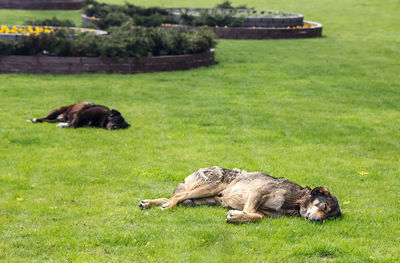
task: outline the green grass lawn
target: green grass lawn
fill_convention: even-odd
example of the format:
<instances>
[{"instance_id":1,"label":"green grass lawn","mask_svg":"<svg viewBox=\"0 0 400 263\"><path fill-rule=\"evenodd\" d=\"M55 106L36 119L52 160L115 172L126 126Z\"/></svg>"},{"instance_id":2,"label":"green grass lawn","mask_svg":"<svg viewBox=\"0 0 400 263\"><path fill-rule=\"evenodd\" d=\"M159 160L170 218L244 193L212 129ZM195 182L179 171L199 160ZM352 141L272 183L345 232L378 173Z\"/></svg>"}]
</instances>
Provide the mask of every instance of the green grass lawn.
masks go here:
<instances>
[{"instance_id":1,"label":"green grass lawn","mask_svg":"<svg viewBox=\"0 0 400 263\"><path fill-rule=\"evenodd\" d=\"M78 75L68 76L12 74L0 76L0 262L339 262L398 262L400 255L400 180L400 52L400 2L396 0L280 1L251 1L233 2L259 8L302 13L309 20L324 24L323 39L246 41L220 40L216 49L217 66L187 71L130 75ZM232 225L225 222L227 209L214 207L176 208L166 211L155 208L141 212L136 205L142 199L170 196L177 184L195 170L213 165L265 172L278 177L285 177L304 186L326 185L338 198L344 215L341 219L328 221L324 224L311 223L300 218L265 218L259 223ZM45 116L51 109L80 101L91 101L119 109L132 126L128 130L112 131L92 128L80 129L61 129L52 124L31 124L24 121L29 118ZM54 12L1 10L0 24L20 24L32 18L57 16L80 22L79 11L60 11ZM217 1L176 1L162 1L164 6L214 6ZM146 5L154 5L160 1L150 0Z\"/></svg>"}]
</instances>

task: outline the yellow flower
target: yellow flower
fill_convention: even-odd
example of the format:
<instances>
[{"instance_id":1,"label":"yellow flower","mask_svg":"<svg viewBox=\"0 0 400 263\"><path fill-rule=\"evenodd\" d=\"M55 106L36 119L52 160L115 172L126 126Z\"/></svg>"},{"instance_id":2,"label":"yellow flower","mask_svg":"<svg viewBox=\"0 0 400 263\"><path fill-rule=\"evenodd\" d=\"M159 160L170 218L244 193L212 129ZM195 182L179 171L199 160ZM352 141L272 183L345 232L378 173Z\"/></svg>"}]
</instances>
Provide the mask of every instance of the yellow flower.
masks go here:
<instances>
[{"instance_id":1,"label":"yellow flower","mask_svg":"<svg viewBox=\"0 0 400 263\"><path fill-rule=\"evenodd\" d=\"M21 197L17 197L16 200L19 202L23 201L25 199Z\"/></svg>"}]
</instances>

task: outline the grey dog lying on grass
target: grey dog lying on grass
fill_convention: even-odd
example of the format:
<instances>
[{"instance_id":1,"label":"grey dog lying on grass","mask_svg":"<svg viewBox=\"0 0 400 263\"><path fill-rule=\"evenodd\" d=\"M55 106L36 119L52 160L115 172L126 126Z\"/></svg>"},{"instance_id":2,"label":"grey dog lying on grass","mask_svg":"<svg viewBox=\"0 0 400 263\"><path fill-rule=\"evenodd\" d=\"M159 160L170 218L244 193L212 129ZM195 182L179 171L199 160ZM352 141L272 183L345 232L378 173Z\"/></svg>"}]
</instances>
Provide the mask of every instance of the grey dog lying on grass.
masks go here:
<instances>
[{"instance_id":1,"label":"grey dog lying on grass","mask_svg":"<svg viewBox=\"0 0 400 263\"><path fill-rule=\"evenodd\" d=\"M299 215L308 220L322 222L326 219L341 216L341 211L337 198L325 187L320 186L313 189L307 187L303 187L284 178L275 178L264 173L256 172L248 172L235 169L231 170L219 167L210 167L201 169L188 176L183 182L178 185L170 199L164 198L149 200L142 200L138 206L142 209L157 205L162 205L162 209L168 209L173 207L180 203L187 206L206 205L214 205L232 208L236 210L230 210L227 215L226 221L230 223L256 221L260 220L265 216L295 216Z\"/></svg>"}]
</instances>

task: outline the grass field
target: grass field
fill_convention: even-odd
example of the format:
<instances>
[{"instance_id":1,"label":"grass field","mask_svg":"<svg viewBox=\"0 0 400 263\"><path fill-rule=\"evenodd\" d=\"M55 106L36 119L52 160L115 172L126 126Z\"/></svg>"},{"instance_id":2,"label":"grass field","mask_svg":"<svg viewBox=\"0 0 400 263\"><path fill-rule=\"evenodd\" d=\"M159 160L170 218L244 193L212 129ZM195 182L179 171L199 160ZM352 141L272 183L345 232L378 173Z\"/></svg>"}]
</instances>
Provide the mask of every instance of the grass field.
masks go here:
<instances>
[{"instance_id":1,"label":"grass field","mask_svg":"<svg viewBox=\"0 0 400 263\"><path fill-rule=\"evenodd\" d=\"M280 1L243 1L233 3L259 8L302 13L309 20L324 24L323 38L298 40L234 41L220 40L216 49L217 66L188 71L130 75L77 75L69 76L9 74L0 76L0 262L331 262L399 262L400 254L400 180L400 28L400 2L396 0ZM325 185L338 197L344 216L319 225L299 218L265 218L259 223L232 225L225 222L227 209L214 207L176 208L166 211L155 208L140 212L137 205L141 199L169 196L177 184L196 169L213 165L265 172L277 177L285 177L304 186ZM91 101L119 109L132 125L128 130L112 131L91 128L81 129L61 129L52 124L31 124L24 121L29 118L43 116L56 107L80 101ZM34 17L50 17L54 15L80 22L79 11L22 11L0 10L0 24L19 24ZM162 6L215 6L216 1L176 1L162 1ZM150 0L146 5L154 5L160 1Z\"/></svg>"}]
</instances>

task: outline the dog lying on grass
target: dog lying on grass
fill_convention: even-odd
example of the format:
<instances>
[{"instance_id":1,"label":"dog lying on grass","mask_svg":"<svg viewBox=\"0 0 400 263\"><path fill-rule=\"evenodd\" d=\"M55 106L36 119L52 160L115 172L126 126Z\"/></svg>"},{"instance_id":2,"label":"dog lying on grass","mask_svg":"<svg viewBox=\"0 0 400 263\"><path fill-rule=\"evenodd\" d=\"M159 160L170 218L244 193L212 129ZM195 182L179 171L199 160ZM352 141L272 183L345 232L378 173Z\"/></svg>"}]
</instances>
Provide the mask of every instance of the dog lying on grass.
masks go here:
<instances>
[{"instance_id":1,"label":"dog lying on grass","mask_svg":"<svg viewBox=\"0 0 400 263\"><path fill-rule=\"evenodd\" d=\"M306 187L304 188L297 184L289 181L283 178L275 178L264 173L241 171L237 169L231 170L219 167L210 167L201 169L188 176L183 182L178 185L170 199L164 198L149 200L142 200L138 206L142 209L157 205L161 205L163 210L171 208L180 203L187 206L206 205L214 205L232 208L236 210L230 210L227 215L226 221L232 223L255 221L261 220L265 216L295 216L299 215L308 220L322 222L326 219L330 218L334 218L341 215L341 211L336 197L325 187L320 186L313 189Z\"/></svg>"},{"instance_id":2,"label":"dog lying on grass","mask_svg":"<svg viewBox=\"0 0 400 263\"><path fill-rule=\"evenodd\" d=\"M124 119L119 111L112 109L111 111L108 107L88 102L80 102L72 105L64 106L58 109L51 111L46 117L37 119L38 118L34 118L26 121L34 123L39 122L47 122L52 123L59 122L58 127L73 127L75 128L87 126L91 126L105 128L111 130L120 129L126 128L130 126Z\"/></svg>"}]
</instances>

